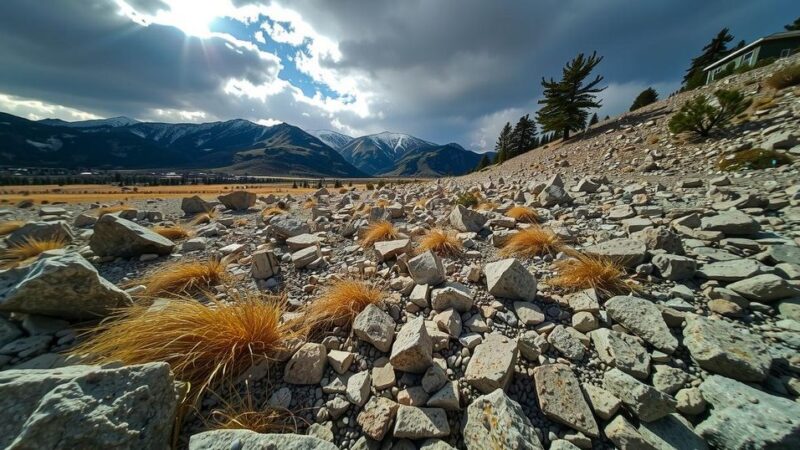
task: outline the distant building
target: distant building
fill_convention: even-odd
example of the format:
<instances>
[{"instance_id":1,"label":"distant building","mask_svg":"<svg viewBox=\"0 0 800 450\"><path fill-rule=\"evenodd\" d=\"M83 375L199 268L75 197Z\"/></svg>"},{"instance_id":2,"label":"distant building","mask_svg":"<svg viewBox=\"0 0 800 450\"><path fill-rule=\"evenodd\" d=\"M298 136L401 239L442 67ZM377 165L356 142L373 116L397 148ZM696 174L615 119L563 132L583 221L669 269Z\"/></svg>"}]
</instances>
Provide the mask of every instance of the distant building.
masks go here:
<instances>
[{"instance_id":1,"label":"distant building","mask_svg":"<svg viewBox=\"0 0 800 450\"><path fill-rule=\"evenodd\" d=\"M796 31L789 31L776 33L759 39L739 49L732 52L723 58L704 68L706 75L706 84L718 79L718 75L724 71L729 75L731 70L735 70L744 65L754 66L760 61L768 59L776 59L786 57L792 54L796 49L800 48L800 30Z\"/></svg>"}]
</instances>

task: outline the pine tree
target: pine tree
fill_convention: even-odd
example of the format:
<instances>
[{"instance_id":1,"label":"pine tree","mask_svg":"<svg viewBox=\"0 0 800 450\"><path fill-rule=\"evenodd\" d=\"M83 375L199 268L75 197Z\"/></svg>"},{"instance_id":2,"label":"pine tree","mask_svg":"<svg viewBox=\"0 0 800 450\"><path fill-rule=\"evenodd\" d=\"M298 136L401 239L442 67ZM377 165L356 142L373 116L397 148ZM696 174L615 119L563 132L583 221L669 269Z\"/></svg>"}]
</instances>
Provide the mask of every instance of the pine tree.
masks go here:
<instances>
[{"instance_id":1,"label":"pine tree","mask_svg":"<svg viewBox=\"0 0 800 450\"><path fill-rule=\"evenodd\" d=\"M510 157L511 146L512 128L508 121L503 128L497 141L495 146L495 150L497 154L495 162L499 163L504 161Z\"/></svg>"},{"instance_id":2,"label":"pine tree","mask_svg":"<svg viewBox=\"0 0 800 450\"><path fill-rule=\"evenodd\" d=\"M597 113L593 113L593 114L589 122L589 127L590 127L598 123L599 121L599 119Z\"/></svg>"},{"instance_id":3,"label":"pine tree","mask_svg":"<svg viewBox=\"0 0 800 450\"><path fill-rule=\"evenodd\" d=\"M475 169L475 171L478 171L487 167L491 164L490 160L487 154L484 154L480 160L478 164Z\"/></svg>"},{"instance_id":4,"label":"pine tree","mask_svg":"<svg viewBox=\"0 0 800 450\"><path fill-rule=\"evenodd\" d=\"M684 76L683 81L685 90L691 90L703 85L705 81L705 75L702 69L720 59L730 52L726 45L735 39L729 32L729 28L723 28L707 45L703 47L703 52L700 56L693 58L690 67Z\"/></svg>"},{"instance_id":5,"label":"pine tree","mask_svg":"<svg viewBox=\"0 0 800 450\"><path fill-rule=\"evenodd\" d=\"M785 25L784 28L788 31L795 31L800 30L800 17L799 17L791 24Z\"/></svg>"},{"instance_id":6,"label":"pine tree","mask_svg":"<svg viewBox=\"0 0 800 450\"><path fill-rule=\"evenodd\" d=\"M633 111L640 108L653 103L658 100L658 94L652 87L648 87L648 88L642 91L635 99L629 111Z\"/></svg>"},{"instance_id":7,"label":"pine tree","mask_svg":"<svg viewBox=\"0 0 800 450\"><path fill-rule=\"evenodd\" d=\"M544 105L537 113L537 120L544 131L558 132L565 140L569 138L570 132L584 129L588 115L588 109L601 107L601 102L596 99L594 94L598 93L605 89L596 87L604 78L597 75L594 80L584 84L584 80L590 75L592 71L603 59L594 52L588 58L581 52L562 69L562 79L558 81L541 79L545 98L537 103Z\"/></svg>"},{"instance_id":8,"label":"pine tree","mask_svg":"<svg viewBox=\"0 0 800 450\"><path fill-rule=\"evenodd\" d=\"M514 128L511 137L511 148L510 157L514 157L523 154L534 147L534 141L536 133L536 126L534 121L529 118L527 114L521 117Z\"/></svg>"}]
</instances>

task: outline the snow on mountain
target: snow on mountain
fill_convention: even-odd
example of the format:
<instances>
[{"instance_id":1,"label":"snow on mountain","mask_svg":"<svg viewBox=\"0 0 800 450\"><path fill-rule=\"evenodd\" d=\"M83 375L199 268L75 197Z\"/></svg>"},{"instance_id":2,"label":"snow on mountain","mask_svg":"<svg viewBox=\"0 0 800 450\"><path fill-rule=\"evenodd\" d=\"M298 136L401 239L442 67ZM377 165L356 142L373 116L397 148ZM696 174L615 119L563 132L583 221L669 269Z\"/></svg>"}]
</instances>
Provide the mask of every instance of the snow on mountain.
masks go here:
<instances>
[{"instance_id":1,"label":"snow on mountain","mask_svg":"<svg viewBox=\"0 0 800 450\"><path fill-rule=\"evenodd\" d=\"M122 127L136 124L141 122L131 118L122 116L105 119L99 119L79 121L70 122L59 119L43 119L38 122L48 125L69 127L78 128L107 127Z\"/></svg>"},{"instance_id":2,"label":"snow on mountain","mask_svg":"<svg viewBox=\"0 0 800 450\"><path fill-rule=\"evenodd\" d=\"M330 130L307 130L308 133L316 137L335 150L338 151L351 142L354 138L350 136Z\"/></svg>"},{"instance_id":3,"label":"snow on mountain","mask_svg":"<svg viewBox=\"0 0 800 450\"><path fill-rule=\"evenodd\" d=\"M398 157L410 151L421 147L436 146L437 144L406 134L400 133L394 133L385 131L381 133L365 136L375 142L380 146L391 149Z\"/></svg>"}]
</instances>

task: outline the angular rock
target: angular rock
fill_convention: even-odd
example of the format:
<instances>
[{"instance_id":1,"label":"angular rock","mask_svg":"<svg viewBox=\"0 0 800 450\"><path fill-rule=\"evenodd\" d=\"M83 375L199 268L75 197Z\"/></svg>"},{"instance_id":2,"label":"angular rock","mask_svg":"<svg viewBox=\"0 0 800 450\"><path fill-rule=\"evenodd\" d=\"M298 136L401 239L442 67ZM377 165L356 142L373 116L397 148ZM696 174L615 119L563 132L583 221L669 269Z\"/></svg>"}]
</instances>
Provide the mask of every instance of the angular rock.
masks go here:
<instances>
[{"instance_id":1,"label":"angular rock","mask_svg":"<svg viewBox=\"0 0 800 450\"><path fill-rule=\"evenodd\" d=\"M574 312L586 311L596 315L600 309L597 293L592 287L581 291L569 294L564 297L564 300Z\"/></svg>"},{"instance_id":2,"label":"angular rock","mask_svg":"<svg viewBox=\"0 0 800 450\"><path fill-rule=\"evenodd\" d=\"M227 208L236 211L244 211L254 206L257 198L256 194L246 191L239 190L226 194L218 196L218 200Z\"/></svg>"},{"instance_id":3,"label":"angular rock","mask_svg":"<svg viewBox=\"0 0 800 450\"><path fill-rule=\"evenodd\" d=\"M531 301L535 299L537 288L537 281L534 275L527 270L516 258L510 258L487 264L484 269L489 294L498 297L507 298L513 300L524 300Z\"/></svg>"},{"instance_id":4,"label":"angular rock","mask_svg":"<svg viewBox=\"0 0 800 450\"><path fill-rule=\"evenodd\" d=\"M412 373L424 373L433 362L432 357L432 350L433 344L427 331L422 317L418 317L411 320L403 326L397 335L391 350L390 362L395 369Z\"/></svg>"},{"instance_id":5,"label":"angular rock","mask_svg":"<svg viewBox=\"0 0 800 450\"><path fill-rule=\"evenodd\" d=\"M291 258L294 265L296 269L300 269L304 268L308 266L322 256L320 248L317 246L313 246L302 249L291 254Z\"/></svg>"},{"instance_id":6,"label":"angular rock","mask_svg":"<svg viewBox=\"0 0 800 450\"><path fill-rule=\"evenodd\" d=\"M314 437L288 433L284 434L264 434L244 429L220 429L200 433L191 436L189 444L189 450L231 450L235 449L248 450L252 449L267 450L339 450L333 443Z\"/></svg>"},{"instance_id":7,"label":"angular rock","mask_svg":"<svg viewBox=\"0 0 800 450\"><path fill-rule=\"evenodd\" d=\"M449 223L457 230L463 232L477 232L481 230L485 224L487 220L485 216L479 212L472 210L461 205L456 205L451 212L449 216Z\"/></svg>"},{"instance_id":8,"label":"angular rock","mask_svg":"<svg viewBox=\"0 0 800 450\"><path fill-rule=\"evenodd\" d=\"M613 444L621 450L659 450L651 444L640 434L636 428L621 415L617 415L612 421L608 423L604 429L604 433Z\"/></svg>"},{"instance_id":9,"label":"angular rock","mask_svg":"<svg viewBox=\"0 0 800 450\"><path fill-rule=\"evenodd\" d=\"M142 448L165 449L171 446L171 434L180 395L177 391L169 367L166 363L151 363L104 370L96 366L75 366L46 370L12 370L0 372L0 408L5 412L0 435L0 448L88 449L93 448Z\"/></svg>"},{"instance_id":10,"label":"angular rock","mask_svg":"<svg viewBox=\"0 0 800 450\"><path fill-rule=\"evenodd\" d=\"M319 237L313 234L308 233L304 233L294 236L292 236L286 239L285 242L290 251L296 251L305 248L314 246L319 245L322 241Z\"/></svg>"},{"instance_id":11,"label":"angular rock","mask_svg":"<svg viewBox=\"0 0 800 450\"><path fill-rule=\"evenodd\" d=\"M507 396L500 388L488 394L478 397L468 406L466 421L463 431L464 444L467 450L484 450L490 442L494 448L500 449L531 450L544 450L535 429L519 404Z\"/></svg>"},{"instance_id":12,"label":"angular rock","mask_svg":"<svg viewBox=\"0 0 800 450\"><path fill-rule=\"evenodd\" d=\"M390 428L397 412L399 405L390 399L378 396L373 396L361 411L357 417L357 422L361 427L365 435L377 441L382 440Z\"/></svg>"},{"instance_id":13,"label":"angular rock","mask_svg":"<svg viewBox=\"0 0 800 450\"><path fill-rule=\"evenodd\" d=\"M603 387L618 398L641 420L647 422L657 420L675 411L676 402L674 398L650 386L639 381L618 369L614 368L604 374Z\"/></svg>"},{"instance_id":14,"label":"angular rock","mask_svg":"<svg viewBox=\"0 0 800 450\"><path fill-rule=\"evenodd\" d=\"M62 255L40 259L28 266L8 270L0 274L0 311L17 312L43 315L75 320L94 319L108 315L112 310L132 304L129 295L100 276L95 268L85 259L77 253L67 253Z\"/></svg>"},{"instance_id":15,"label":"angular rock","mask_svg":"<svg viewBox=\"0 0 800 450\"><path fill-rule=\"evenodd\" d=\"M566 364L547 364L534 368L534 376L537 396L541 410L549 418L590 436L597 437L600 432L591 410L584 397L579 383L572 370Z\"/></svg>"},{"instance_id":16,"label":"angular rock","mask_svg":"<svg viewBox=\"0 0 800 450\"><path fill-rule=\"evenodd\" d=\"M618 322L631 331L660 350L670 354L674 352L678 345L678 341L670 332L663 318L660 310L651 301L631 296L615 296L606 302L605 307L608 314L613 320Z\"/></svg>"},{"instance_id":17,"label":"angular rock","mask_svg":"<svg viewBox=\"0 0 800 450\"><path fill-rule=\"evenodd\" d=\"M464 377L467 383L484 393L488 393L498 389L505 389L512 376L518 353L518 347L516 341L499 334L488 334L483 342L476 347L465 372Z\"/></svg>"},{"instance_id":18,"label":"angular rock","mask_svg":"<svg viewBox=\"0 0 800 450\"><path fill-rule=\"evenodd\" d=\"M655 388L670 395L674 394L684 386L689 380L689 375L681 369L663 365L655 365L655 372L652 379L652 383Z\"/></svg>"},{"instance_id":19,"label":"angular rock","mask_svg":"<svg viewBox=\"0 0 800 450\"><path fill-rule=\"evenodd\" d=\"M436 407L448 410L460 410L460 394L458 384L456 381L449 381L441 388L431 396L426 405L430 407Z\"/></svg>"},{"instance_id":20,"label":"angular rock","mask_svg":"<svg viewBox=\"0 0 800 450\"><path fill-rule=\"evenodd\" d=\"M99 256L109 256L130 258L146 254L169 255L175 246L174 242L142 226L113 214L105 214L94 224L94 232L89 240L89 244L93 252Z\"/></svg>"},{"instance_id":21,"label":"angular rock","mask_svg":"<svg viewBox=\"0 0 800 450\"><path fill-rule=\"evenodd\" d=\"M645 379L649 376L650 356L646 349L633 337L626 334L605 328L600 328L590 333L591 338L600 359L600 360L633 376L640 379Z\"/></svg>"},{"instance_id":22,"label":"angular rock","mask_svg":"<svg viewBox=\"0 0 800 450\"><path fill-rule=\"evenodd\" d=\"M445 272L440 258L432 251L427 251L407 261L407 266L410 274L416 284L423 285L437 285L445 282Z\"/></svg>"},{"instance_id":23,"label":"angular rock","mask_svg":"<svg viewBox=\"0 0 800 450\"><path fill-rule=\"evenodd\" d=\"M438 408L421 408L410 406L400 405L397 411L393 437L397 439L403 438L416 439L445 437L450 435L450 429L445 410Z\"/></svg>"},{"instance_id":24,"label":"angular rock","mask_svg":"<svg viewBox=\"0 0 800 450\"><path fill-rule=\"evenodd\" d=\"M366 307L363 311L356 316L352 327L354 332L358 338L373 345L382 352L387 352L391 350L394 333L395 323L391 316L385 312L378 306L371 304Z\"/></svg>"},{"instance_id":25,"label":"angular rock","mask_svg":"<svg viewBox=\"0 0 800 450\"><path fill-rule=\"evenodd\" d=\"M697 272L698 275L708 279L729 282L736 281L755 276L763 271L761 264L754 260L750 259L736 259L738 260L722 261L703 265Z\"/></svg>"},{"instance_id":26,"label":"angular rock","mask_svg":"<svg viewBox=\"0 0 800 450\"><path fill-rule=\"evenodd\" d=\"M310 231L308 224L287 215L277 215L272 218L269 223L271 233L277 238L284 241L291 237L309 233Z\"/></svg>"},{"instance_id":27,"label":"angular rock","mask_svg":"<svg viewBox=\"0 0 800 450\"><path fill-rule=\"evenodd\" d=\"M550 333L548 336L548 342L562 354L567 358L573 361L578 361L584 358L585 348L582 342L575 337L567 328L562 325L557 325Z\"/></svg>"},{"instance_id":28,"label":"angular rock","mask_svg":"<svg viewBox=\"0 0 800 450\"><path fill-rule=\"evenodd\" d=\"M516 314L521 323L528 325L537 325L545 321L545 316L541 309L533 303L523 302L514 302L513 306Z\"/></svg>"},{"instance_id":29,"label":"angular rock","mask_svg":"<svg viewBox=\"0 0 800 450\"><path fill-rule=\"evenodd\" d=\"M62 220L50 222L30 222L26 223L21 227L7 236L6 243L10 246L18 246L25 243L30 240L46 241L55 240L60 240L68 243L75 239L73 233L67 222Z\"/></svg>"},{"instance_id":30,"label":"angular rock","mask_svg":"<svg viewBox=\"0 0 800 450\"><path fill-rule=\"evenodd\" d=\"M442 287L434 289L431 293L431 307L437 311L441 311L452 308L459 312L466 312L471 309L474 301L472 291L466 286L457 282L448 282Z\"/></svg>"},{"instance_id":31,"label":"angular rock","mask_svg":"<svg viewBox=\"0 0 800 450\"><path fill-rule=\"evenodd\" d=\"M397 239L399 240L382 241L374 243L374 249L378 259L378 261L385 261L393 259L402 254L408 252L411 248L411 243L410 239Z\"/></svg>"},{"instance_id":32,"label":"angular rock","mask_svg":"<svg viewBox=\"0 0 800 450\"><path fill-rule=\"evenodd\" d=\"M214 208L213 204L206 201L199 197L200 196L195 195L195 196L183 198L181 202L181 210L187 215L191 215L209 212Z\"/></svg>"},{"instance_id":33,"label":"angular rock","mask_svg":"<svg viewBox=\"0 0 800 450\"><path fill-rule=\"evenodd\" d=\"M585 251L587 254L606 257L624 266L632 268L644 262L647 251L645 244L639 240L624 238L620 238L603 242L586 248Z\"/></svg>"},{"instance_id":34,"label":"angular rock","mask_svg":"<svg viewBox=\"0 0 800 450\"><path fill-rule=\"evenodd\" d=\"M800 290L789 284L785 279L773 274L762 274L735 282L727 286L727 288L741 295L749 300L764 303L768 303L800 295Z\"/></svg>"},{"instance_id":35,"label":"angular rock","mask_svg":"<svg viewBox=\"0 0 800 450\"><path fill-rule=\"evenodd\" d=\"M688 279L693 277L697 268L697 264L695 260L691 258L682 256L667 254L659 254L652 257L652 264L657 268L663 278L667 280L676 281Z\"/></svg>"},{"instance_id":36,"label":"angular rock","mask_svg":"<svg viewBox=\"0 0 800 450\"><path fill-rule=\"evenodd\" d=\"M688 349L693 359L703 368L709 371L742 381L752 381L757 382L765 380L772 362L767 347L760 337L748 333L721 320L711 320L697 315L689 315L686 319L687 323L683 330L683 343Z\"/></svg>"},{"instance_id":37,"label":"angular rock","mask_svg":"<svg viewBox=\"0 0 800 450\"><path fill-rule=\"evenodd\" d=\"M586 383L581 386L589 403L596 415L602 419L607 420L614 416L621 405L621 400L616 397L606 390L602 388Z\"/></svg>"},{"instance_id":38,"label":"angular rock","mask_svg":"<svg viewBox=\"0 0 800 450\"><path fill-rule=\"evenodd\" d=\"M284 371L284 380L286 383L302 385L319 384L324 374L327 364L327 353L324 345L310 342L302 345L294 354L286 364Z\"/></svg>"},{"instance_id":39,"label":"angular rock","mask_svg":"<svg viewBox=\"0 0 800 450\"><path fill-rule=\"evenodd\" d=\"M752 217L747 214L737 210L730 210L719 213L715 216L705 217L701 218L701 229L707 231L718 231L730 236L752 235L760 230L760 225Z\"/></svg>"},{"instance_id":40,"label":"angular rock","mask_svg":"<svg viewBox=\"0 0 800 450\"><path fill-rule=\"evenodd\" d=\"M256 279L265 279L270 278L276 275L280 272L280 266L277 258L272 250L265 249L254 252L251 259L251 275Z\"/></svg>"},{"instance_id":41,"label":"angular rock","mask_svg":"<svg viewBox=\"0 0 800 450\"><path fill-rule=\"evenodd\" d=\"M355 405L360 407L364 405L369 398L371 382L370 373L367 369L366 371L359 372L349 377L347 381L346 395L348 400Z\"/></svg>"}]
</instances>

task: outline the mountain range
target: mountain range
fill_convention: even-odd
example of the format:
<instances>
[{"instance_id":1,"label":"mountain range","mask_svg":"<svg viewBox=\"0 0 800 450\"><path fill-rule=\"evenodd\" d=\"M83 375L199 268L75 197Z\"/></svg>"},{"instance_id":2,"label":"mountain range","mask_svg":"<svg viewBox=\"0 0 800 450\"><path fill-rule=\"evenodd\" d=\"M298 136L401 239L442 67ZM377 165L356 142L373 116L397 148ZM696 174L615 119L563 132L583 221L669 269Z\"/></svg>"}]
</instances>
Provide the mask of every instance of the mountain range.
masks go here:
<instances>
[{"instance_id":1,"label":"mountain range","mask_svg":"<svg viewBox=\"0 0 800 450\"><path fill-rule=\"evenodd\" d=\"M477 165L482 155L467 150L457 144L438 145L406 134L387 132L355 138L330 130L306 131L285 123L272 126L265 126L241 119L201 124L142 122L126 117L69 122L58 119L30 120L0 112L0 165L111 169L215 169L238 174L278 176L316 176L350 178L377 176L431 177L466 173Z\"/></svg>"}]
</instances>

